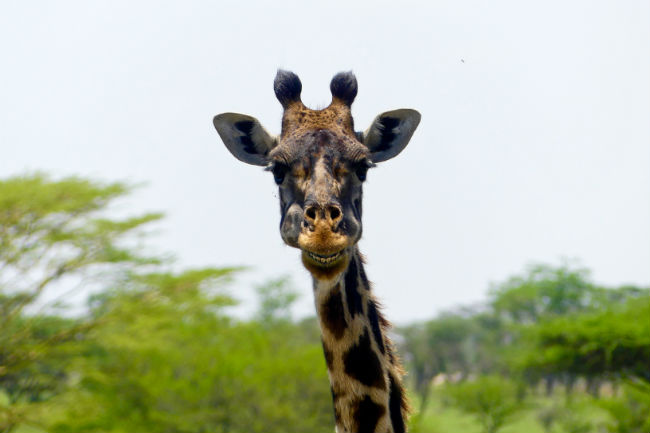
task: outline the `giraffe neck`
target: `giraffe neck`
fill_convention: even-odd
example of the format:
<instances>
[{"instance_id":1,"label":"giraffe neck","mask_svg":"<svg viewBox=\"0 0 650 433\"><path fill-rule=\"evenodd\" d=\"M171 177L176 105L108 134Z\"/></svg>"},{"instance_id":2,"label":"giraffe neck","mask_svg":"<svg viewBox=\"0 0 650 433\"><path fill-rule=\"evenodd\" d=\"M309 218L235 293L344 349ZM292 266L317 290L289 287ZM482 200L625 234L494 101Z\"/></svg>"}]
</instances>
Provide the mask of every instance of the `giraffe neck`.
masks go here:
<instances>
[{"instance_id":1,"label":"giraffe neck","mask_svg":"<svg viewBox=\"0 0 650 433\"><path fill-rule=\"evenodd\" d=\"M330 281L314 280L315 301L321 329L323 346L333 398L337 433L402 433L406 431L405 422L407 411L406 397L401 382L402 370L394 351L392 343L386 334L389 324L381 315L365 274L360 253L356 249L347 269L338 279Z\"/></svg>"}]
</instances>

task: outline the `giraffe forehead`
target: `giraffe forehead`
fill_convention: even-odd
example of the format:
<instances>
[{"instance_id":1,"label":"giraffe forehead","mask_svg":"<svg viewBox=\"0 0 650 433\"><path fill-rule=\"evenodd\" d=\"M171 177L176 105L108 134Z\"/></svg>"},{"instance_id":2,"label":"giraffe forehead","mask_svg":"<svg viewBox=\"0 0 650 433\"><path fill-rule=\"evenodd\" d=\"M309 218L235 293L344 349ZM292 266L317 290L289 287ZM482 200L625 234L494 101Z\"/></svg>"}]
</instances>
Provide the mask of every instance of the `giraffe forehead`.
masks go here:
<instances>
[{"instance_id":1,"label":"giraffe forehead","mask_svg":"<svg viewBox=\"0 0 650 433\"><path fill-rule=\"evenodd\" d=\"M313 110L306 107L301 103L297 103L290 106L284 111L282 125L282 133L281 135L283 139L289 137L303 134L307 131L326 129L338 134L354 137L355 136L353 119L349 107L343 104L338 103L334 103L322 110Z\"/></svg>"},{"instance_id":2,"label":"giraffe forehead","mask_svg":"<svg viewBox=\"0 0 650 433\"><path fill-rule=\"evenodd\" d=\"M270 157L274 160L309 171L318 165L322 165L329 170L333 170L348 163L353 164L366 159L369 155L368 149L354 138L325 129L306 130L301 133L281 139L280 144L271 152Z\"/></svg>"}]
</instances>

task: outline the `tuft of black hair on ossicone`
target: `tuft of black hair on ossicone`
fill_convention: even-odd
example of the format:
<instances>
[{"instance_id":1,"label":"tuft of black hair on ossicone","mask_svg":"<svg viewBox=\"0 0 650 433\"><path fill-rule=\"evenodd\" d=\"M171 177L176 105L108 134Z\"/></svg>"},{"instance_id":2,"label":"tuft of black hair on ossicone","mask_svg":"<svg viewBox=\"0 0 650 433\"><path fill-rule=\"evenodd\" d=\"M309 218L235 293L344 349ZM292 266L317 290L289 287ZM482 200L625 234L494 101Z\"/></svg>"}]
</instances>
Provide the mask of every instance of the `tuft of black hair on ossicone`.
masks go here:
<instances>
[{"instance_id":1,"label":"tuft of black hair on ossicone","mask_svg":"<svg viewBox=\"0 0 650 433\"><path fill-rule=\"evenodd\" d=\"M338 72L333 78L330 85L330 89L333 97L341 100L349 106L353 103L358 91L358 84L355 75L350 71L346 72Z\"/></svg>"},{"instance_id":2,"label":"tuft of black hair on ossicone","mask_svg":"<svg viewBox=\"0 0 650 433\"><path fill-rule=\"evenodd\" d=\"M291 102L300 101L300 96L302 89L302 85L298 76L293 72L280 69L277 72L274 82L274 91L278 100L279 100L283 107L287 107Z\"/></svg>"}]
</instances>

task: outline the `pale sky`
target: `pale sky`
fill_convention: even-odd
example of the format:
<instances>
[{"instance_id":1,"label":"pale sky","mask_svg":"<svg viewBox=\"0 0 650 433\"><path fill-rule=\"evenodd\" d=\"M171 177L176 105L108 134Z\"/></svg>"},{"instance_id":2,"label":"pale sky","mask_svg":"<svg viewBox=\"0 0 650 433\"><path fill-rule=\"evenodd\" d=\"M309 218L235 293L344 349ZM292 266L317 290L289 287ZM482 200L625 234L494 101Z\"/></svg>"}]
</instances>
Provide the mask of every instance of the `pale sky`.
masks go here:
<instances>
[{"instance_id":1,"label":"pale sky","mask_svg":"<svg viewBox=\"0 0 650 433\"><path fill-rule=\"evenodd\" d=\"M354 70L360 89L353 108L357 127L364 130L378 112L412 107L423 114L420 126L404 153L369 172L365 189L362 250L368 258L367 272L389 318L398 323L428 318L443 310L484 300L490 283L501 281L533 262L559 263L561 257L579 259L598 283L650 285L650 1L556 1L288 2L234 1L230 2L84 1L57 2L3 1L0 9L0 177L40 170L56 176L77 175L147 184L119 205L123 214L162 210L167 215L151 245L176 255L180 266L248 265L252 268L231 288L245 312L254 308L250 286L280 275L290 275L302 296L294 311L300 316L313 313L310 278L299 262L299 252L282 244L278 230L279 212L273 176L232 158L210 123L216 113L232 111L254 115L272 132L279 133L281 110L271 85L277 68L293 69L303 81L303 101L314 109L330 104L329 79L340 70Z\"/></svg>"}]
</instances>

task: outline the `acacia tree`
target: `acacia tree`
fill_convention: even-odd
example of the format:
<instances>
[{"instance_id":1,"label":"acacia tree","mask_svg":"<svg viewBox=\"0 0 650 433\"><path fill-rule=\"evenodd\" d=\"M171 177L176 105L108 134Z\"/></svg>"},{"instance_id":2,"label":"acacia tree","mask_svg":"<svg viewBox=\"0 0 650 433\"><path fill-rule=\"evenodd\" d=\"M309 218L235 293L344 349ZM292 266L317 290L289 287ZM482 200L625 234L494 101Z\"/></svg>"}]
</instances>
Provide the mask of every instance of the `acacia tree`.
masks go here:
<instances>
[{"instance_id":1,"label":"acacia tree","mask_svg":"<svg viewBox=\"0 0 650 433\"><path fill-rule=\"evenodd\" d=\"M404 338L402 349L407 356L413 389L418 393L420 404L420 412L424 411L429 397L431 380L440 373L450 374L460 372L464 376L470 372L471 353L469 341L476 335L475 323L472 318L465 317L460 314L444 314L436 319L402 328L399 331Z\"/></svg>"},{"instance_id":2,"label":"acacia tree","mask_svg":"<svg viewBox=\"0 0 650 433\"><path fill-rule=\"evenodd\" d=\"M168 273L157 258L144 256L136 241L148 223L161 218L158 213L120 220L106 217L109 205L130 190L123 183L103 184L75 178L53 181L42 175L12 178L0 183L0 433L12 432L26 426L52 432L211 431L236 433L325 431L323 426L331 424L332 413L328 387L323 385L326 372L316 324L310 321L297 325L289 319L288 310L295 297L283 279L260 288L261 308L256 319L244 323L228 317L223 310L235 301L224 292L224 283L235 269L211 268ZM60 317L50 306L51 293L80 285L95 288L87 313L77 318Z\"/></svg>"},{"instance_id":3,"label":"acacia tree","mask_svg":"<svg viewBox=\"0 0 650 433\"><path fill-rule=\"evenodd\" d=\"M147 214L124 219L110 218L105 215L109 204L131 191L128 185L120 183L101 183L72 177L54 181L42 174L8 178L0 182L0 398L0 432L8 432L27 418L34 404L47 398L57 391L65 371L58 359L93 325L93 321L66 319L48 314L55 303L50 297L53 286L65 297L71 287L77 287L80 281L87 283L100 274L103 278L100 284L106 284L108 276L144 265L158 263L158 259L141 254L134 241L144 225L160 218L160 214Z\"/></svg>"},{"instance_id":4,"label":"acacia tree","mask_svg":"<svg viewBox=\"0 0 650 433\"><path fill-rule=\"evenodd\" d=\"M543 319L561 316L572 313L597 308L607 302L603 290L590 282L588 269L572 267L566 264L557 267L541 264L537 264L530 267L524 275L516 275L491 289L491 305L495 313L502 318L516 324L534 324Z\"/></svg>"},{"instance_id":5,"label":"acacia tree","mask_svg":"<svg viewBox=\"0 0 650 433\"><path fill-rule=\"evenodd\" d=\"M640 299L648 293L645 289L628 286L612 289L599 286L591 282L588 270L566 264L556 267L538 264L530 267L525 275L516 275L491 290L491 306L496 317L504 322L504 341L510 341L503 348L504 357L509 365L519 372L532 384L544 378L548 394L552 391L555 382L562 381L569 392L578 376L585 377L595 389L605 370L591 367L604 365L608 350L636 326L636 321L632 321L631 328L625 320L612 316L630 299ZM588 356L578 356L588 347L593 348ZM619 352L612 352L613 357Z\"/></svg>"},{"instance_id":6,"label":"acacia tree","mask_svg":"<svg viewBox=\"0 0 650 433\"><path fill-rule=\"evenodd\" d=\"M629 300L622 305L614 305L606 310L558 318L541 324L527 331L526 336L531 345L528 351L522 354L523 368L550 374L568 374L590 378L624 378L641 381L650 384L650 294Z\"/></svg>"},{"instance_id":7,"label":"acacia tree","mask_svg":"<svg viewBox=\"0 0 650 433\"><path fill-rule=\"evenodd\" d=\"M308 432L327 432L333 417L321 345L316 338L312 339L273 306L276 313L269 316L267 306L263 305L256 318L249 321L238 321L225 314L224 308L234 302L224 291L224 281L233 269L198 269L178 273L158 272L135 276L115 289L96 296L92 303L92 310L102 323L91 331L84 355L75 358L74 367L78 374L76 385L51 401L48 408L59 416L48 419L47 431L66 433L84 432L119 433L147 431L160 432L295 433ZM291 303L290 290L280 281L276 281L260 292L263 302L265 294L273 293Z\"/></svg>"}]
</instances>

